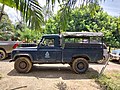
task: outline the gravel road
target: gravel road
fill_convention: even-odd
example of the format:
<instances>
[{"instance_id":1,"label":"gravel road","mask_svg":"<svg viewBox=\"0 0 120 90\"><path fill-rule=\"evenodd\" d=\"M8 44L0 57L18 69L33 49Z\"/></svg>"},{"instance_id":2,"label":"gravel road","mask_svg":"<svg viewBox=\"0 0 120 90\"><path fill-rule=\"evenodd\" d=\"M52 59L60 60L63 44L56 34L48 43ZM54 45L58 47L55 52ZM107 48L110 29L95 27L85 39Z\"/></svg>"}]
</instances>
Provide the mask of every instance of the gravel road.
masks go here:
<instances>
[{"instance_id":1,"label":"gravel road","mask_svg":"<svg viewBox=\"0 0 120 90\"><path fill-rule=\"evenodd\" d=\"M96 64L90 64L89 69L85 74L76 74L72 71L70 66L66 64L65 65L59 64L49 64L35 65L30 73L24 74L17 73L15 69L14 71L14 62L7 62L10 60L3 60L5 61L0 61L0 73L2 77L0 80L0 90L101 90L100 86L97 84L93 78L98 75L100 71L104 65ZM116 64L116 63L109 62L109 63L105 71L115 70L119 70L120 72L120 64Z\"/></svg>"}]
</instances>

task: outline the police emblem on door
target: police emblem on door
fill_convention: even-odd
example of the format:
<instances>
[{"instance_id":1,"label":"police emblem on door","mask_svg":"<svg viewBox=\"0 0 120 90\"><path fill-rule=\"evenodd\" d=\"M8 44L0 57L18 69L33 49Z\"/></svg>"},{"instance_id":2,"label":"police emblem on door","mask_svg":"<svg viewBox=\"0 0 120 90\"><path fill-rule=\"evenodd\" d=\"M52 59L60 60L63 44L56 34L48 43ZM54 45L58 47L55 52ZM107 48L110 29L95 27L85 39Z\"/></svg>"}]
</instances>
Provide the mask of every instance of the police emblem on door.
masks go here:
<instances>
[{"instance_id":1,"label":"police emblem on door","mask_svg":"<svg viewBox=\"0 0 120 90\"><path fill-rule=\"evenodd\" d=\"M45 54L45 58L50 58L49 52L46 52Z\"/></svg>"}]
</instances>

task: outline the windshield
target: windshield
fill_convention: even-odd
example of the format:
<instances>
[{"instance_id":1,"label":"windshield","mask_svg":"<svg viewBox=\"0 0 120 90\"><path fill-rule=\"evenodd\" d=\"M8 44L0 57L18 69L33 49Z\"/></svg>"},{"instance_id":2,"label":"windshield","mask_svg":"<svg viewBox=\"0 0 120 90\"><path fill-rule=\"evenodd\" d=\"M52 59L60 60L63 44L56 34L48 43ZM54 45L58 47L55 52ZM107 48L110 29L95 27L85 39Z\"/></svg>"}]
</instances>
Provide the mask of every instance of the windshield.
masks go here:
<instances>
[{"instance_id":1,"label":"windshield","mask_svg":"<svg viewBox=\"0 0 120 90\"><path fill-rule=\"evenodd\" d=\"M52 47L50 46L54 47L54 38L47 38L43 37L41 40L39 45L42 46L49 46Z\"/></svg>"}]
</instances>

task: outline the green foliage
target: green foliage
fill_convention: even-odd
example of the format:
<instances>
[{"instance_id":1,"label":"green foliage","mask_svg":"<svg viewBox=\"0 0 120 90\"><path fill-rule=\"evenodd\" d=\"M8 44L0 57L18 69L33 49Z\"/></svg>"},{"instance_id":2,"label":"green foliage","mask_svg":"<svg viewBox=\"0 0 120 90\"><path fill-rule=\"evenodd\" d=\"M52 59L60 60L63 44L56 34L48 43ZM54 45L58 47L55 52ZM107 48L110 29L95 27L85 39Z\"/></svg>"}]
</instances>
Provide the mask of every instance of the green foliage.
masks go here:
<instances>
[{"instance_id":1,"label":"green foliage","mask_svg":"<svg viewBox=\"0 0 120 90\"><path fill-rule=\"evenodd\" d=\"M1 3L8 6L13 8L13 7L20 11L24 21L26 22L29 27L29 28L37 30L41 29L42 24L43 26L44 18L42 12L42 7L39 5L38 0L0 0L0 4ZM69 17L68 15L70 14L72 9L74 8L76 3L79 0L46 0L46 6L47 6L51 9L52 6L52 10L55 5L57 1L61 7L60 14L60 19L61 17L60 21L61 29L63 30L65 29L68 22L67 22ZM79 1L83 6L90 3L97 3L100 1L98 0L87 0L87 3L86 0L81 0ZM94 9L94 8L91 9L93 13ZM103 0L99 0L101 1Z\"/></svg>"},{"instance_id":2,"label":"green foliage","mask_svg":"<svg viewBox=\"0 0 120 90\"><path fill-rule=\"evenodd\" d=\"M13 34L14 27L11 22L7 14L3 11L2 13L3 13L0 23L0 40L9 40ZM0 8L1 10L1 6Z\"/></svg>"},{"instance_id":3,"label":"green foliage","mask_svg":"<svg viewBox=\"0 0 120 90\"><path fill-rule=\"evenodd\" d=\"M45 23L51 16L52 18L53 13L49 6L45 6L47 5L43 6L43 11L44 19Z\"/></svg>"},{"instance_id":4,"label":"green foliage","mask_svg":"<svg viewBox=\"0 0 120 90\"><path fill-rule=\"evenodd\" d=\"M96 79L96 83L97 82L106 90L120 90L120 73L116 72L118 73L115 72L113 73L109 73L105 75L102 75L100 78Z\"/></svg>"},{"instance_id":5,"label":"green foliage","mask_svg":"<svg viewBox=\"0 0 120 90\"><path fill-rule=\"evenodd\" d=\"M44 33L51 34L58 34L60 29L59 27L60 27L58 22L55 21L58 20L58 17L54 17L54 19L50 18L46 24L45 28Z\"/></svg>"},{"instance_id":6,"label":"green foliage","mask_svg":"<svg viewBox=\"0 0 120 90\"><path fill-rule=\"evenodd\" d=\"M58 13L59 13L59 19L60 17L59 21L60 29L65 30L66 30L69 18L69 16L71 13L71 12L75 7L78 0L47 0L47 5L50 6L51 4L52 9L57 1L58 2L61 8ZM79 5L81 6L79 7L88 5L92 3L92 6L90 8L91 14L93 17L94 14L95 9L96 11L96 5L97 7L96 3L97 5L99 1L103 1L101 0L86 0L88 1L84 0L79 0Z\"/></svg>"},{"instance_id":7,"label":"green foliage","mask_svg":"<svg viewBox=\"0 0 120 90\"><path fill-rule=\"evenodd\" d=\"M24 31L17 30L19 31L16 32L19 37L17 38L21 41L23 41L28 43L29 42L33 42L35 40L39 40L41 36L41 33L38 31L32 30L27 28L26 27Z\"/></svg>"},{"instance_id":8,"label":"green foliage","mask_svg":"<svg viewBox=\"0 0 120 90\"><path fill-rule=\"evenodd\" d=\"M36 40L36 41L39 40L40 40L42 33L43 32L39 30L38 32L38 30L34 30L27 28L26 24L22 23L23 22L18 22L17 24L16 22L14 33L14 37L13 37L15 41L18 40L28 43L26 42L32 42Z\"/></svg>"},{"instance_id":9,"label":"green foliage","mask_svg":"<svg viewBox=\"0 0 120 90\"><path fill-rule=\"evenodd\" d=\"M57 33L65 31L71 32L69 31L76 32L86 31L95 32L103 32L105 36L104 35L104 40L107 45L116 46L114 45L119 46L120 46L120 32L119 34L120 28L120 24L116 24L119 23L120 23L120 19L119 19L115 17L109 16L107 13L103 12L102 8L98 5L93 4L89 4L89 5L78 8L76 8L70 12L69 18L67 22L67 26L63 29L62 27L61 29L61 24L60 24L62 19L61 19L59 11L58 14L51 18L50 18L46 24L45 31L45 33ZM94 8L93 12L91 12L91 8ZM91 6L96 5L93 7Z\"/></svg>"},{"instance_id":10,"label":"green foliage","mask_svg":"<svg viewBox=\"0 0 120 90\"><path fill-rule=\"evenodd\" d=\"M42 12L42 7L39 5L38 0L0 0L0 4L1 3L8 6L13 8L13 7L20 11L24 21L26 22L29 27L29 28L37 30L41 29L42 24L43 26L44 18ZM55 5L57 1L61 7L61 10L59 12L60 20L59 22L62 30L64 30L66 27L68 22L67 22L69 18L69 16L68 16L71 12L71 11L75 6L75 5L78 0L46 0L46 6L50 8L50 10L52 6L52 10ZM98 0L81 0L79 1L82 5L83 6L90 3L97 3L100 1ZM90 9L92 10L91 14L95 13L94 12L94 10L95 8ZM101 1L103 0L99 0Z\"/></svg>"}]
</instances>

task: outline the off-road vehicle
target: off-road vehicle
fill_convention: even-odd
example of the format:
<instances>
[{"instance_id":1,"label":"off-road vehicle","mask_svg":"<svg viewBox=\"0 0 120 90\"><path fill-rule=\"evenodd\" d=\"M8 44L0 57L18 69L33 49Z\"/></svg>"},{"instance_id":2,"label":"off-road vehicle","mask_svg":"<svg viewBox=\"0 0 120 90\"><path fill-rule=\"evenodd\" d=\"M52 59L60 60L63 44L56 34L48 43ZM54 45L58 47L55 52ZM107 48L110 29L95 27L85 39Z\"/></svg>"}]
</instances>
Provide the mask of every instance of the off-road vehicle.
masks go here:
<instances>
[{"instance_id":1,"label":"off-road vehicle","mask_svg":"<svg viewBox=\"0 0 120 90\"><path fill-rule=\"evenodd\" d=\"M65 64L69 64L72 68L75 73L84 73L88 70L89 66L88 62L98 62L98 61L103 59L104 55L103 57L104 46L102 41L103 33L99 32L65 32L60 35L58 34L54 34L46 35L42 36L42 37L39 44L35 47L20 47L16 49L13 50L11 55L12 59L11 61L15 61L14 66L15 70L21 73L26 73L30 71L34 63L35 64L60 64L58 63Z\"/></svg>"}]
</instances>

